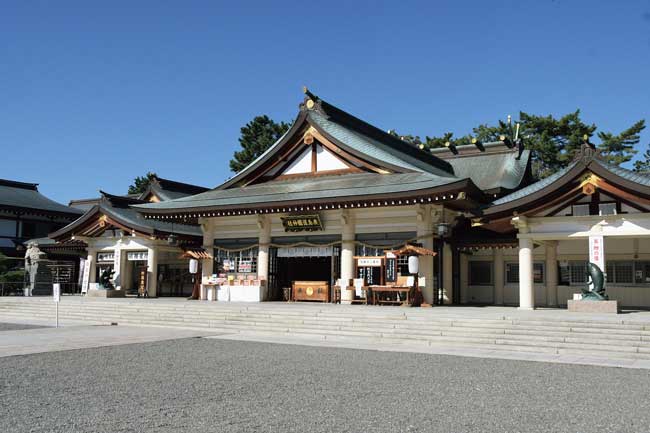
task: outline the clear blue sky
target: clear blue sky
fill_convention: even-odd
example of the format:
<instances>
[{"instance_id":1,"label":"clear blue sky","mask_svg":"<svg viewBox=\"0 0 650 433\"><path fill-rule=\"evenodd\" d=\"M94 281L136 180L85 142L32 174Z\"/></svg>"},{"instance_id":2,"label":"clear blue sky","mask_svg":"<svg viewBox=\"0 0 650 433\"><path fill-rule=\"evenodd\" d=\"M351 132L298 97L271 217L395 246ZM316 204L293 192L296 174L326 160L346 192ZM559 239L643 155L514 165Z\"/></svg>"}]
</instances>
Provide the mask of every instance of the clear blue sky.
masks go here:
<instances>
[{"instance_id":1,"label":"clear blue sky","mask_svg":"<svg viewBox=\"0 0 650 433\"><path fill-rule=\"evenodd\" d=\"M230 176L228 161L238 146L239 128L259 113L290 122L295 117L303 84L325 99L381 128L425 136L449 131L463 135L478 123L490 123L521 110L539 114L563 114L581 107L584 119L616 133L641 118L650 119L650 0L640 1L407 1L236 2L230 1L3 1L0 7L0 143L2 163L0 177L40 183L42 192L59 201L96 196L98 189L124 194L133 178L150 170L168 178L214 187ZM641 154L650 142L650 130L642 135Z\"/></svg>"}]
</instances>

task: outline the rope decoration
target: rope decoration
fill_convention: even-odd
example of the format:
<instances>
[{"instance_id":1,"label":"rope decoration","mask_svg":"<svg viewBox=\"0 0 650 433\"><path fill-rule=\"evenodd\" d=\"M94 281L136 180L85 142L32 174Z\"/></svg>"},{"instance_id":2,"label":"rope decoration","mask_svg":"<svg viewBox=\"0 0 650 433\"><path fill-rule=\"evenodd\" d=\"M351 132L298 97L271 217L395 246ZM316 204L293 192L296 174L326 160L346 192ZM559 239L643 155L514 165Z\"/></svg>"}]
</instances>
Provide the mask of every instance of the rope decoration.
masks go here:
<instances>
[{"instance_id":1,"label":"rope decoration","mask_svg":"<svg viewBox=\"0 0 650 433\"><path fill-rule=\"evenodd\" d=\"M238 248L228 248L219 246L215 246L214 248L229 253L236 253L245 251L260 246L265 246L279 248L290 248L302 246L315 247L328 247L342 244L342 241L336 241L324 244L319 244L303 241L291 244L263 243L257 243ZM369 248L392 250L410 243L426 239L435 238L435 234L428 234L419 236L390 245L374 245L359 241L353 241L355 245L363 246Z\"/></svg>"}]
</instances>

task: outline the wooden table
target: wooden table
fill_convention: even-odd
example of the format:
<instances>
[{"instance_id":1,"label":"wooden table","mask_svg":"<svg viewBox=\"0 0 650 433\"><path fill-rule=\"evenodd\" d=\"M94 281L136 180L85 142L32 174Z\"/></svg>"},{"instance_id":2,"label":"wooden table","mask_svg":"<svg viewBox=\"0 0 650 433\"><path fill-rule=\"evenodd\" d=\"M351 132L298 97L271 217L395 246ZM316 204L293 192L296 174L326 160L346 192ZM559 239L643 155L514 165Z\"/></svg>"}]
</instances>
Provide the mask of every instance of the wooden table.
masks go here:
<instances>
[{"instance_id":1,"label":"wooden table","mask_svg":"<svg viewBox=\"0 0 650 433\"><path fill-rule=\"evenodd\" d=\"M292 285L292 301L312 301L329 302L330 296L329 283L326 281L294 281Z\"/></svg>"},{"instance_id":2,"label":"wooden table","mask_svg":"<svg viewBox=\"0 0 650 433\"><path fill-rule=\"evenodd\" d=\"M413 288L406 286L370 286L372 294L373 304L395 304L402 305L405 303L410 305L410 293ZM384 300L378 299L377 295L382 293L406 293L406 299L405 301L397 300Z\"/></svg>"}]
</instances>

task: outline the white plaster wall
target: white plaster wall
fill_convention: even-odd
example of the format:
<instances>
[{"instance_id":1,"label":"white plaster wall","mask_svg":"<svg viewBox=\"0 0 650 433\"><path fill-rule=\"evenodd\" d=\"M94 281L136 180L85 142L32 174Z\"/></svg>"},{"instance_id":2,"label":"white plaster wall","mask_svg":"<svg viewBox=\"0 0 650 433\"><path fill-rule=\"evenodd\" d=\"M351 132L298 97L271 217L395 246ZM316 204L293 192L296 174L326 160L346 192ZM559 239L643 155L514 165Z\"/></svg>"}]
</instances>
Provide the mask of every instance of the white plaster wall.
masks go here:
<instances>
[{"instance_id":1,"label":"white plaster wall","mask_svg":"<svg viewBox=\"0 0 650 433\"><path fill-rule=\"evenodd\" d=\"M605 237L605 260L650 260L650 238L619 238ZM611 299L617 299L622 306L639 307L650 307L650 286L625 286L607 285L607 291ZM573 239L571 240L562 240L558 242L558 261L588 260L588 239ZM467 302L492 302L494 286L467 286L468 295ZM519 305L519 285L505 283L504 290L504 305ZM567 300L573 298L573 294L581 292L581 286L558 286L558 301L559 305L565 306ZM534 284L536 306L546 306L546 284ZM493 251L489 249L474 251L468 260L493 260ZM517 248L504 249L504 263L514 263L518 262ZM545 263L545 249L544 245L537 245L533 252L533 261ZM545 279L548 273L545 268Z\"/></svg>"}]
</instances>

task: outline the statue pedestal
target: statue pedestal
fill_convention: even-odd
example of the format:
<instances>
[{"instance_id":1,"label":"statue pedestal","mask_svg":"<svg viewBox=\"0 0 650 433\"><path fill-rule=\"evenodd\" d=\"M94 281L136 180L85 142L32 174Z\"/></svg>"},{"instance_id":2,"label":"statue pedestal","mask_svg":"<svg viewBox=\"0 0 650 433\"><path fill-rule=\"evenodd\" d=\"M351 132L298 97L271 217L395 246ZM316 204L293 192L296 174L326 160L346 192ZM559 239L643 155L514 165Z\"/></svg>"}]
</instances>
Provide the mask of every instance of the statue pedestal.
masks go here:
<instances>
[{"instance_id":1,"label":"statue pedestal","mask_svg":"<svg viewBox=\"0 0 650 433\"><path fill-rule=\"evenodd\" d=\"M125 297L125 290L117 290L111 289L107 290L99 289L90 289L87 293L88 297L111 298L121 298Z\"/></svg>"},{"instance_id":2,"label":"statue pedestal","mask_svg":"<svg viewBox=\"0 0 650 433\"><path fill-rule=\"evenodd\" d=\"M567 308L569 312L601 313L609 313L618 314L619 311L618 306L618 302L615 300L598 301L576 300L567 300Z\"/></svg>"}]
</instances>

